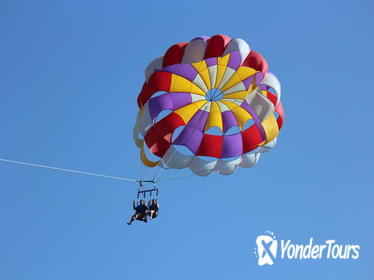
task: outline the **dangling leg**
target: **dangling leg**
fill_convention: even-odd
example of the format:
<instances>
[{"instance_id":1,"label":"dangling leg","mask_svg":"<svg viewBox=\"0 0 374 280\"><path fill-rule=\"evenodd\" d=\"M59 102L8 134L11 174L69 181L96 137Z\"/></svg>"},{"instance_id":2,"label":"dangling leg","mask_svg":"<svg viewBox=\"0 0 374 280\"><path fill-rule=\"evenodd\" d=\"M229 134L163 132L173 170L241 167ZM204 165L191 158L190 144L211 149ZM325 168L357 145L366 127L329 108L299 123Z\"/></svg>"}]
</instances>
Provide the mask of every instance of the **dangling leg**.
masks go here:
<instances>
[{"instance_id":1,"label":"dangling leg","mask_svg":"<svg viewBox=\"0 0 374 280\"><path fill-rule=\"evenodd\" d=\"M131 225L134 220L136 220L136 214L132 216L130 220L130 221L126 224Z\"/></svg>"},{"instance_id":2,"label":"dangling leg","mask_svg":"<svg viewBox=\"0 0 374 280\"><path fill-rule=\"evenodd\" d=\"M147 214L145 214L143 218L143 220L146 224L147 222Z\"/></svg>"},{"instance_id":3,"label":"dangling leg","mask_svg":"<svg viewBox=\"0 0 374 280\"><path fill-rule=\"evenodd\" d=\"M153 215L154 211L153 210L149 210L149 214L148 214L151 220L152 218L153 220Z\"/></svg>"},{"instance_id":4,"label":"dangling leg","mask_svg":"<svg viewBox=\"0 0 374 280\"><path fill-rule=\"evenodd\" d=\"M126 224L131 225L133 221L137 220L141 220L139 213L135 213L131 218L129 222Z\"/></svg>"}]
</instances>

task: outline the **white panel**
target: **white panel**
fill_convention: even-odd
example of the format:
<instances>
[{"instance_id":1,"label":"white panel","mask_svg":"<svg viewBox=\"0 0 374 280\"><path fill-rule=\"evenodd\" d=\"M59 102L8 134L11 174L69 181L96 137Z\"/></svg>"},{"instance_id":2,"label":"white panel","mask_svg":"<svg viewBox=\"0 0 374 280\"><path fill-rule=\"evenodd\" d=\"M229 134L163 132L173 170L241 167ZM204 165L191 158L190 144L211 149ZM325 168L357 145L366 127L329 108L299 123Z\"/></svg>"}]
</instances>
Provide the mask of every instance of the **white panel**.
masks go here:
<instances>
[{"instance_id":1,"label":"white panel","mask_svg":"<svg viewBox=\"0 0 374 280\"><path fill-rule=\"evenodd\" d=\"M211 102L207 102L202 108L199 109L205 111L207 112L210 112L211 108Z\"/></svg>"},{"instance_id":2,"label":"white panel","mask_svg":"<svg viewBox=\"0 0 374 280\"><path fill-rule=\"evenodd\" d=\"M254 90L249 94L247 96L245 99L246 100L248 104L252 102L251 101L255 98L257 92L257 88Z\"/></svg>"},{"instance_id":3,"label":"white panel","mask_svg":"<svg viewBox=\"0 0 374 280\"><path fill-rule=\"evenodd\" d=\"M264 153L270 151L276 144L277 138L274 138L273 140L265 145L260 147L259 151L260 153Z\"/></svg>"},{"instance_id":4,"label":"white panel","mask_svg":"<svg viewBox=\"0 0 374 280\"><path fill-rule=\"evenodd\" d=\"M215 171L217 171L217 173L224 175L228 175L232 173L237 169L237 165L241 162L241 157L239 157L239 158L231 160L224 160L222 159L218 160L217 164L215 168Z\"/></svg>"},{"instance_id":5,"label":"white panel","mask_svg":"<svg viewBox=\"0 0 374 280\"><path fill-rule=\"evenodd\" d=\"M250 48L248 44L243 40L239 38L235 38L237 39L232 39L228 45L227 45L223 55L224 56L231 52L239 50L239 51L241 55L241 64L250 52Z\"/></svg>"},{"instance_id":6,"label":"white panel","mask_svg":"<svg viewBox=\"0 0 374 280\"><path fill-rule=\"evenodd\" d=\"M230 88L225 91L224 90L224 95L235 92L241 91L245 91L246 89L246 88L243 82L241 82L237 84Z\"/></svg>"},{"instance_id":7,"label":"white panel","mask_svg":"<svg viewBox=\"0 0 374 280\"><path fill-rule=\"evenodd\" d=\"M208 90L203 80L199 74L198 74L192 82L203 90L203 91L207 92Z\"/></svg>"},{"instance_id":8,"label":"white panel","mask_svg":"<svg viewBox=\"0 0 374 280\"><path fill-rule=\"evenodd\" d=\"M194 156L188 155L186 155L176 150L176 148L172 145L167 151L162 159L162 165L169 168L181 169L186 167L189 166L194 158Z\"/></svg>"},{"instance_id":9,"label":"white panel","mask_svg":"<svg viewBox=\"0 0 374 280\"><path fill-rule=\"evenodd\" d=\"M247 99L246 99L249 105L255 112L261 120L261 121L265 119L268 115L274 112L274 105L265 97L261 94L257 92L256 92L254 97L249 103Z\"/></svg>"},{"instance_id":10,"label":"white panel","mask_svg":"<svg viewBox=\"0 0 374 280\"><path fill-rule=\"evenodd\" d=\"M192 41L186 46L182 60L182 63L194 63L203 60L207 43L202 39L197 39L193 41Z\"/></svg>"},{"instance_id":11,"label":"white panel","mask_svg":"<svg viewBox=\"0 0 374 280\"><path fill-rule=\"evenodd\" d=\"M244 101L240 99L224 99L239 106L241 106Z\"/></svg>"},{"instance_id":12,"label":"white panel","mask_svg":"<svg viewBox=\"0 0 374 280\"><path fill-rule=\"evenodd\" d=\"M192 172L200 176L205 176L209 175L216 165L217 161L218 160L210 161L204 160L196 156L189 167Z\"/></svg>"},{"instance_id":13,"label":"white panel","mask_svg":"<svg viewBox=\"0 0 374 280\"><path fill-rule=\"evenodd\" d=\"M217 65L212 66L208 67L209 74L210 76L211 87L213 90L216 81L217 71Z\"/></svg>"},{"instance_id":14,"label":"white panel","mask_svg":"<svg viewBox=\"0 0 374 280\"><path fill-rule=\"evenodd\" d=\"M218 88L219 88L219 89L223 87L235 72L235 70L228 67L227 67L224 75L222 79Z\"/></svg>"},{"instance_id":15,"label":"white panel","mask_svg":"<svg viewBox=\"0 0 374 280\"><path fill-rule=\"evenodd\" d=\"M218 105L220 109L220 110L222 113L226 111L230 111L230 109L224 104L219 101L216 101L216 102Z\"/></svg>"},{"instance_id":16,"label":"white panel","mask_svg":"<svg viewBox=\"0 0 374 280\"><path fill-rule=\"evenodd\" d=\"M162 56L153 60L147 67L145 71L145 77L146 81L148 81L150 77L153 73L155 70L159 70L162 69L163 60L163 56Z\"/></svg>"},{"instance_id":17,"label":"white panel","mask_svg":"<svg viewBox=\"0 0 374 280\"><path fill-rule=\"evenodd\" d=\"M242 160L239 165L240 167L249 168L254 166L258 161L260 157L260 154L258 153L246 153L248 154L243 154L241 157Z\"/></svg>"},{"instance_id":18,"label":"white panel","mask_svg":"<svg viewBox=\"0 0 374 280\"><path fill-rule=\"evenodd\" d=\"M197 101L206 100L205 96L195 94L191 94L192 99L192 103Z\"/></svg>"},{"instance_id":19,"label":"white panel","mask_svg":"<svg viewBox=\"0 0 374 280\"><path fill-rule=\"evenodd\" d=\"M281 86L279 81L275 75L271 73L266 73L265 78L261 84L266 85L274 89L278 97L277 101L277 105L279 103L281 96Z\"/></svg>"}]
</instances>

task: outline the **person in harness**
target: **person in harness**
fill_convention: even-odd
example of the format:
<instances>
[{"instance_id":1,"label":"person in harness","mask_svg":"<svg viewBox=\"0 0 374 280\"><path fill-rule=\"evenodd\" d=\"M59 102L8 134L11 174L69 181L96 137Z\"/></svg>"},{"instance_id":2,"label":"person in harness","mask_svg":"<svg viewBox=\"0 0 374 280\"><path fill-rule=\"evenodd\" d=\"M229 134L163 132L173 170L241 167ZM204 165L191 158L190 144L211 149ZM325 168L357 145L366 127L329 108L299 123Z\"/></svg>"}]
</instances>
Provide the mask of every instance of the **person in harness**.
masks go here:
<instances>
[{"instance_id":1,"label":"person in harness","mask_svg":"<svg viewBox=\"0 0 374 280\"><path fill-rule=\"evenodd\" d=\"M136 220L145 222L146 224L147 222L147 220L148 208L144 200L140 200L140 204L139 202L137 206L135 206L135 201L133 201L133 208L135 211L134 215L132 216L130 220L127 224L129 225L133 224L131 223Z\"/></svg>"},{"instance_id":2,"label":"person in harness","mask_svg":"<svg viewBox=\"0 0 374 280\"><path fill-rule=\"evenodd\" d=\"M158 201L158 199L150 199L148 203L148 216L152 219L156 218L158 216L158 212L160 207Z\"/></svg>"}]
</instances>

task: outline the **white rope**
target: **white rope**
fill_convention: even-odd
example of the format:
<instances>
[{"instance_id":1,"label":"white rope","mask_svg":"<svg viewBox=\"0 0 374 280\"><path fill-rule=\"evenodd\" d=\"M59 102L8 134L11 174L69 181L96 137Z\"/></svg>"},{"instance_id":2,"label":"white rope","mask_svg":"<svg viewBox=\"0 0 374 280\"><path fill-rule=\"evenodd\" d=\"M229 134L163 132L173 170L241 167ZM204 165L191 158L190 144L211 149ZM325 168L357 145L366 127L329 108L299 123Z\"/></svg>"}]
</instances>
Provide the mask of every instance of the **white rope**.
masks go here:
<instances>
[{"instance_id":1,"label":"white rope","mask_svg":"<svg viewBox=\"0 0 374 280\"><path fill-rule=\"evenodd\" d=\"M112 179L127 181L134 182L138 182L138 180L120 177L116 176L112 176L101 174L89 172L82 171L69 169L62 168L51 166L44 165L31 163L20 161L13 160L0 158L0 161L11 163L24 165L38 167L43 168L50 169L67 172L76 173L81 174L94 176L107 178Z\"/></svg>"}]
</instances>

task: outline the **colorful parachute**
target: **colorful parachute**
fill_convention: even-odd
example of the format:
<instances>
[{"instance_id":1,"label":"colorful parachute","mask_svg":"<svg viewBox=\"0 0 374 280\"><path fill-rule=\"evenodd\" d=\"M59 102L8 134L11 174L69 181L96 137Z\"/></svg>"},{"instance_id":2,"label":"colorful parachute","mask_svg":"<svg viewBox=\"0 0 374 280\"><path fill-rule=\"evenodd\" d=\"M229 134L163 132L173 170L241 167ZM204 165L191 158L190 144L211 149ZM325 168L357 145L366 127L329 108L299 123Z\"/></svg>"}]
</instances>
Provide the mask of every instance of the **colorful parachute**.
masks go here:
<instances>
[{"instance_id":1,"label":"colorful parachute","mask_svg":"<svg viewBox=\"0 0 374 280\"><path fill-rule=\"evenodd\" d=\"M268 64L260 54L250 48L243 39L232 39L224 35L216 35L211 37L198 37L188 42L179 43L170 47L163 56L156 59L149 64L145 71L146 80L138 97L139 112L134 130L134 140L140 151L142 162L149 167L160 166L164 168L188 168L197 175L205 176L214 171L225 175L233 173L238 167L253 167L257 162L261 153L266 152L274 146L284 119L284 111L280 101L281 89L278 79L268 71ZM157 156L157 160L149 160L147 153Z\"/></svg>"}]
</instances>

